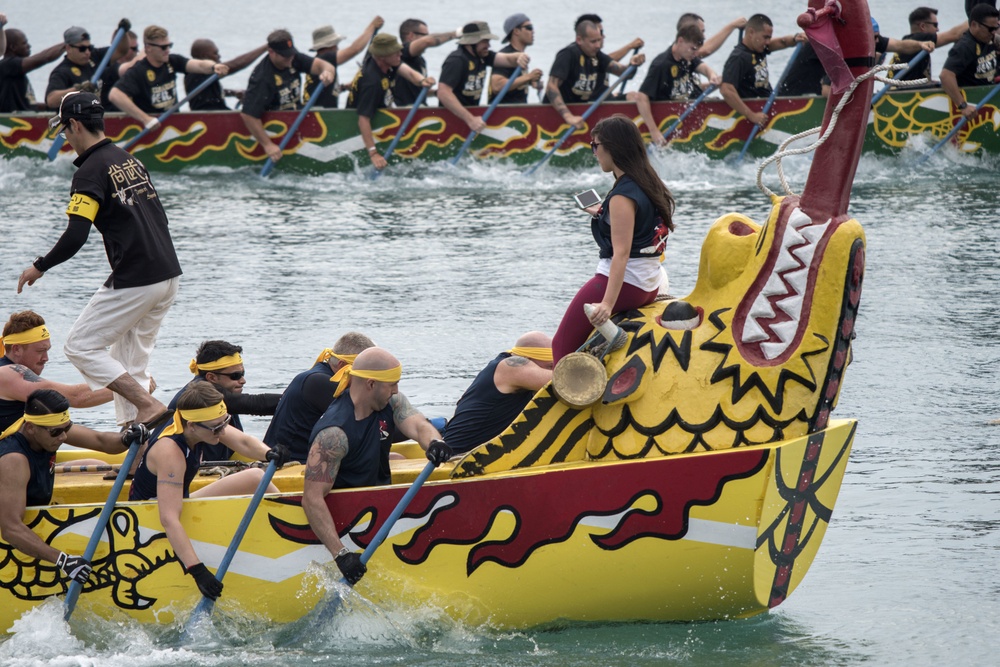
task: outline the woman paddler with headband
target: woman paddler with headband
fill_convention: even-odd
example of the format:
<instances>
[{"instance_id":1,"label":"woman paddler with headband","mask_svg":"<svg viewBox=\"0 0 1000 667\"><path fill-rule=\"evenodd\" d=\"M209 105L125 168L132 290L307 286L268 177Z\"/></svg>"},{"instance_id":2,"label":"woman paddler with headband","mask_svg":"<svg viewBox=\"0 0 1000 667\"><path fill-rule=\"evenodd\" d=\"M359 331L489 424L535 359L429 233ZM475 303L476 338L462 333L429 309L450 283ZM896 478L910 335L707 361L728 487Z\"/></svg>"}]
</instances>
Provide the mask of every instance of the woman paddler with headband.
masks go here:
<instances>
[{"instance_id":1,"label":"woman paddler with headband","mask_svg":"<svg viewBox=\"0 0 1000 667\"><path fill-rule=\"evenodd\" d=\"M252 468L227 476L190 494L190 485L200 466L202 445L222 443L249 458L259 460L277 460L279 468L287 458L287 449L279 445L272 450L260 440L228 426L230 418L220 392L208 382L197 382L186 389L178 399L173 423L162 432L159 438L150 444L143 456L131 485L129 499L134 501L157 499L160 520L171 546L186 572L192 576L203 595L215 601L224 587L200 561L181 522L183 499L252 494L261 480L264 471ZM278 493L277 487L273 483L268 485L267 493Z\"/></svg>"},{"instance_id":2,"label":"woman paddler with headband","mask_svg":"<svg viewBox=\"0 0 1000 667\"><path fill-rule=\"evenodd\" d=\"M56 564L67 577L85 584L91 571L91 564L82 557L69 555L47 544L22 522L26 507L50 505L53 493L55 455L71 431L75 442L86 448L113 454L122 452L133 439L146 437L145 427L140 424L134 425L123 433L97 432L71 422L68 399L53 389L40 389L31 393L26 401L23 416L0 434L0 532L4 540L25 554Z\"/></svg>"}]
</instances>

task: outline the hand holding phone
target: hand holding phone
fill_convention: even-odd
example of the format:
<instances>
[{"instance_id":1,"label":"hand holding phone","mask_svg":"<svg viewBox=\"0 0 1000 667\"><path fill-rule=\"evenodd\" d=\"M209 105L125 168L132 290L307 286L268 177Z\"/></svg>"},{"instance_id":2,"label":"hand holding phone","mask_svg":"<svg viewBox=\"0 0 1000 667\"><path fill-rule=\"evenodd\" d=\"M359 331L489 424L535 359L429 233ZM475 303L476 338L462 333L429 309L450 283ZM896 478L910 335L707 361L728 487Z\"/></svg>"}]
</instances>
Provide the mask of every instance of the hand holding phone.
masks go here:
<instances>
[{"instance_id":1,"label":"hand holding phone","mask_svg":"<svg viewBox=\"0 0 1000 667\"><path fill-rule=\"evenodd\" d=\"M598 205L602 202L602 199L595 189L590 189L573 195L573 198L581 209L586 209L593 206Z\"/></svg>"}]
</instances>

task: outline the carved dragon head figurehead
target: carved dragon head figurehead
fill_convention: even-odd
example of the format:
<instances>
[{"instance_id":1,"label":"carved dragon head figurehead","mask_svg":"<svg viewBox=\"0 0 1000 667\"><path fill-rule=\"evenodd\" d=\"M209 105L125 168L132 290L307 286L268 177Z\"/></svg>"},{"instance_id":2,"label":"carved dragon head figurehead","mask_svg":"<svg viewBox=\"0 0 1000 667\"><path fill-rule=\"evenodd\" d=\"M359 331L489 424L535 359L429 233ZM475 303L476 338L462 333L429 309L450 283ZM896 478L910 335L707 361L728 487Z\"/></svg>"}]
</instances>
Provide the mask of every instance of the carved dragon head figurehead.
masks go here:
<instances>
[{"instance_id":1,"label":"carved dragon head figurehead","mask_svg":"<svg viewBox=\"0 0 1000 667\"><path fill-rule=\"evenodd\" d=\"M774 197L772 212L763 226L736 212L716 220L704 242L696 285L689 297L619 314L614 318L629 335L627 344L604 359L609 378L602 400L581 411L558 402L549 388L541 390L510 429L465 457L453 474L460 476L585 457L593 459L625 459L746 446L797 437L824 428L835 404L849 357L864 268L864 235L861 225L845 213L864 135L872 85L869 79L855 89L828 140L817 150L802 196ZM812 1L810 11L799 18L803 25L823 59L837 60L851 80L873 66L874 44L865 0ZM834 88L824 121L825 130L844 91Z\"/></svg>"}]
</instances>

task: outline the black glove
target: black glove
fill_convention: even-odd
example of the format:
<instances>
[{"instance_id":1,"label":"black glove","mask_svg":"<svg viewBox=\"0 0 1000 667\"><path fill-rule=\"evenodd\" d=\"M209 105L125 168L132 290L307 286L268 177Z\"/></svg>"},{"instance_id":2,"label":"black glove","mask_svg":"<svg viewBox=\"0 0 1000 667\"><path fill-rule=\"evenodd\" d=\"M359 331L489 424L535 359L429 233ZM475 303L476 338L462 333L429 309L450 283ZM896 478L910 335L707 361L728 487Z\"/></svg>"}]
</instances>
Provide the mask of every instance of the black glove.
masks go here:
<instances>
[{"instance_id":1,"label":"black glove","mask_svg":"<svg viewBox=\"0 0 1000 667\"><path fill-rule=\"evenodd\" d=\"M119 21L118 28L123 30L127 33L131 28L131 22L126 18L124 18Z\"/></svg>"},{"instance_id":2,"label":"black glove","mask_svg":"<svg viewBox=\"0 0 1000 667\"><path fill-rule=\"evenodd\" d=\"M287 447L281 444L277 444L266 453L265 458L268 461L276 461L276 468L281 468L289 460L291 452Z\"/></svg>"},{"instance_id":3,"label":"black glove","mask_svg":"<svg viewBox=\"0 0 1000 667\"><path fill-rule=\"evenodd\" d=\"M206 597L213 601L219 597L223 589L223 583L218 580L212 573L208 571L204 564L200 562L187 569L187 573L191 575L195 580L200 592Z\"/></svg>"},{"instance_id":4,"label":"black glove","mask_svg":"<svg viewBox=\"0 0 1000 667\"><path fill-rule=\"evenodd\" d=\"M453 450L442 440L436 439L431 441L426 451L426 458L430 461L437 467L448 460L453 456Z\"/></svg>"},{"instance_id":5,"label":"black glove","mask_svg":"<svg viewBox=\"0 0 1000 667\"><path fill-rule=\"evenodd\" d=\"M360 554L353 552L346 552L337 556L335 560L345 579L351 586L355 585L364 575L367 571L366 565L362 562Z\"/></svg>"},{"instance_id":6,"label":"black glove","mask_svg":"<svg viewBox=\"0 0 1000 667\"><path fill-rule=\"evenodd\" d=\"M66 576L81 584L86 583L93 569L91 563L86 559L81 556L70 556L62 551L57 558L56 564Z\"/></svg>"},{"instance_id":7,"label":"black glove","mask_svg":"<svg viewBox=\"0 0 1000 667\"><path fill-rule=\"evenodd\" d=\"M144 443L149 437L149 432L146 426L142 423L134 423L121 433L121 441L124 446L127 447L134 443Z\"/></svg>"}]
</instances>

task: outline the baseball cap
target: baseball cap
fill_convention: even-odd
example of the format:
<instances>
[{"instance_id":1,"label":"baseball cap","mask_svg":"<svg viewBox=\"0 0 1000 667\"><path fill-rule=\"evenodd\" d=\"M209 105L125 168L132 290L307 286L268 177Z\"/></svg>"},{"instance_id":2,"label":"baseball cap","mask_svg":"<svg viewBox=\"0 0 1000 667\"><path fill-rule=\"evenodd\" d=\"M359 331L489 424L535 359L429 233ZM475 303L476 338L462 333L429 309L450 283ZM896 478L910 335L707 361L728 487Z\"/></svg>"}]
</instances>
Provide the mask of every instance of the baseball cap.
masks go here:
<instances>
[{"instance_id":1,"label":"baseball cap","mask_svg":"<svg viewBox=\"0 0 1000 667\"><path fill-rule=\"evenodd\" d=\"M51 131L57 132L73 118L80 120L90 118L103 117L104 109L98 97L91 92L71 91L64 95L61 100L58 114L50 119L48 124Z\"/></svg>"},{"instance_id":2,"label":"baseball cap","mask_svg":"<svg viewBox=\"0 0 1000 667\"><path fill-rule=\"evenodd\" d=\"M280 55L285 57L293 55L297 53L296 49L291 38L287 39L278 39L269 41L267 46Z\"/></svg>"},{"instance_id":3,"label":"baseball cap","mask_svg":"<svg viewBox=\"0 0 1000 667\"><path fill-rule=\"evenodd\" d=\"M64 31L64 43L70 45L76 44L83 41L91 39L89 33L84 28L77 26L73 26Z\"/></svg>"},{"instance_id":4,"label":"baseball cap","mask_svg":"<svg viewBox=\"0 0 1000 667\"><path fill-rule=\"evenodd\" d=\"M530 21L529 17L522 13L517 13L505 19L503 26L503 30L506 36L502 39L503 43L509 42L512 35L513 30L522 24Z\"/></svg>"}]
</instances>

